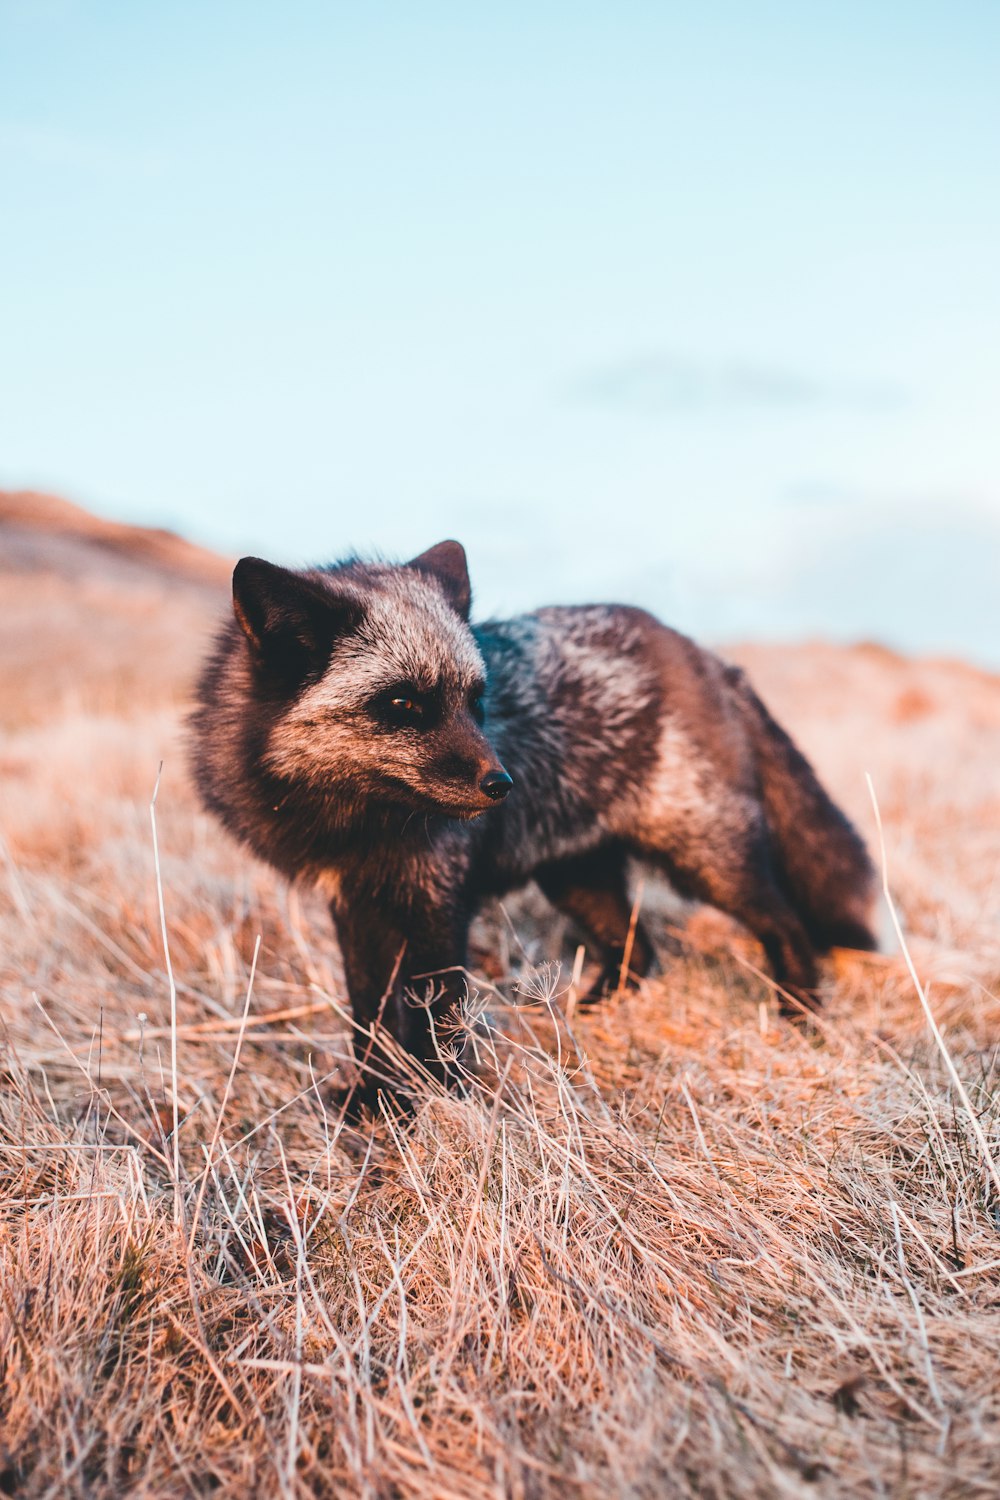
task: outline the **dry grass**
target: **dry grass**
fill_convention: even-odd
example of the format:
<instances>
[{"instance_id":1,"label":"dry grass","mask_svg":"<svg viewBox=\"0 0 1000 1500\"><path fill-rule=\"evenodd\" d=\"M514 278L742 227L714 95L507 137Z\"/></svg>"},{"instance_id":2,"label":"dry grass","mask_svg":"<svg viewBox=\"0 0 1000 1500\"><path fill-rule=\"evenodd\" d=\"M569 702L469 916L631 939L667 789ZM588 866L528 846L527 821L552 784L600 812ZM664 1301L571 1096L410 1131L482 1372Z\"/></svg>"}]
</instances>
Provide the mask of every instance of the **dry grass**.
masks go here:
<instances>
[{"instance_id":1,"label":"dry grass","mask_svg":"<svg viewBox=\"0 0 1000 1500\"><path fill-rule=\"evenodd\" d=\"M178 705L97 709L64 698L16 723L5 738L0 796L0 1071L0 1494L79 1496L226 1494L418 1496L992 1496L1000 1492L1000 1210L978 1134L929 1035L902 959L841 956L827 974L827 1010L815 1029L781 1021L752 944L714 914L692 914L689 955L638 994L583 1015L567 993L573 941L529 896L479 924L477 1035L482 1084L463 1100L423 1087L414 1119L347 1128L331 1088L344 1076L347 1032L339 960L324 910L236 852L194 805L176 738ZM762 687L871 834L861 772L872 769L885 819L892 880L936 1017L994 1159L1000 1159L997 1064L1000 868L995 772L1000 746L1000 684L952 668L818 648L744 653ZM161 938L148 802L163 758L156 828L177 1013L176 1092L171 1067L170 991Z\"/></svg>"}]
</instances>

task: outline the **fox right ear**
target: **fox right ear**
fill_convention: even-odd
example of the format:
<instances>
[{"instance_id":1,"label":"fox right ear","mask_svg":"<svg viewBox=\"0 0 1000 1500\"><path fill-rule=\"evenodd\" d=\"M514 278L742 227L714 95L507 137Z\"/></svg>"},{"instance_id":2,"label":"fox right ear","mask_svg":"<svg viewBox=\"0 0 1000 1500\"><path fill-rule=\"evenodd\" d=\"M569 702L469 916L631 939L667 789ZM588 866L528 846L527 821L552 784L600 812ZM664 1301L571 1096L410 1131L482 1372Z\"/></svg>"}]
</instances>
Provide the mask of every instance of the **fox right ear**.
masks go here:
<instances>
[{"instance_id":1,"label":"fox right ear","mask_svg":"<svg viewBox=\"0 0 1000 1500\"><path fill-rule=\"evenodd\" d=\"M446 540L434 546L410 561L407 566L433 578L442 590L450 605L463 620L468 621L471 607L471 588L465 551L462 545L454 540Z\"/></svg>"},{"instance_id":2,"label":"fox right ear","mask_svg":"<svg viewBox=\"0 0 1000 1500\"><path fill-rule=\"evenodd\" d=\"M233 572L233 605L235 616L249 643L256 662L283 677L299 680L324 667L335 639L355 624L361 611L355 601L338 596L307 577L253 556L240 559Z\"/></svg>"}]
</instances>

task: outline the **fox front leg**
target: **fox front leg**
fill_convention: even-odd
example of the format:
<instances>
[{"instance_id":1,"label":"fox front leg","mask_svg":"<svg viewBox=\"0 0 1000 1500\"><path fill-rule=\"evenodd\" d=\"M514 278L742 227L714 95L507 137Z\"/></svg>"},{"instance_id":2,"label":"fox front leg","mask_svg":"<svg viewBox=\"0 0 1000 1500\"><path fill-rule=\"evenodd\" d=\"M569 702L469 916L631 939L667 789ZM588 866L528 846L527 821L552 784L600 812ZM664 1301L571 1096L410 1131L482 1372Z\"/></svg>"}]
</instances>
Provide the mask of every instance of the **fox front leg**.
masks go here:
<instances>
[{"instance_id":1,"label":"fox front leg","mask_svg":"<svg viewBox=\"0 0 1000 1500\"><path fill-rule=\"evenodd\" d=\"M458 1058L462 1002L465 998L468 914L458 903L394 902L382 892L373 897L355 893L349 902L338 900L330 905L343 957L346 980L355 1024L354 1052L364 1075L359 1087L363 1101L375 1104L379 1090L397 1094L401 1084L400 1063L378 1034L387 1034L433 1077L454 1085L459 1079Z\"/></svg>"}]
</instances>

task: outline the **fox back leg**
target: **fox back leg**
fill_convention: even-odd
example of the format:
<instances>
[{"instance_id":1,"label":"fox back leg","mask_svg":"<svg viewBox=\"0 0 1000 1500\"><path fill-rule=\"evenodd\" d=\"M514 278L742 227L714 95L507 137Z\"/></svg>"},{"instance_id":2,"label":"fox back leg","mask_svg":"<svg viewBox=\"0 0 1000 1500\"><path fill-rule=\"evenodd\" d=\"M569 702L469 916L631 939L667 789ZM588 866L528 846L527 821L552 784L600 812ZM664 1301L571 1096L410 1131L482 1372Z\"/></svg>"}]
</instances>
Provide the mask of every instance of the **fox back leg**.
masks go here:
<instances>
[{"instance_id":1,"label":"fox back leg","mask_svg":"<svg viewBox=\"0 0 1000 1500\"><path fill-rule=\"evenodd\" d=\"M704 802L700 807L687 806L684 817L662 819L657 829L645 829L642 852L662 866L680 893L709 903L742 922L761 942L776 982L798 1002L815 1009L818 979L815 952L803 922L781 888L775 868L769 832L762 808L748 795L731 794ZM786 1008L796 1013L799 1007L794 1003Z\"/></svg>"},{"instance_id":2,"label":"fox back leg","mask_svg":"<svg viewBox=\"0 0 1000 1500\"><path fill-rule=\"evenodd\" d=\"M582 855L546 864L535 871L535 878L546 897L561 911L570 916L597 948L602 967L599 976L582 1001L591 1004L619 985L626 956L628 960L627 982L633 985L648 973L653 959L653 950L641 922L637 920L629 943L632 909L627 887L625 853L619 847L604 847Z\"/></svg>"}]
</instances>

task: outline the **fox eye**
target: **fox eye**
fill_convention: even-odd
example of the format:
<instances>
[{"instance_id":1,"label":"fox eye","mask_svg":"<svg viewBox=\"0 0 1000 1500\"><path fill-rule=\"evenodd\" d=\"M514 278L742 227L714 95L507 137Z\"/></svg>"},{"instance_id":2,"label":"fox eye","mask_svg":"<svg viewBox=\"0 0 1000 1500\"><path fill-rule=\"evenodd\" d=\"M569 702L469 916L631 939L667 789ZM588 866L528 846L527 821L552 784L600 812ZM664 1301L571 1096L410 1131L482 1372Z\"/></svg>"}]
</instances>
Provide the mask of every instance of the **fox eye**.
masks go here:
<instances>
[{"instance_id":1,"label":"fox eye","mask_svg":"<svg viewBox=\"0 0 1000 1500\"><path fill-rule=\"evenodd\" d=\"M421 692L410 683L397 683L382 693L371 703L371 710L379 720L390 728L420 728L429 727L434 716L434 695Z\"/></svg>"}]
</instances>

